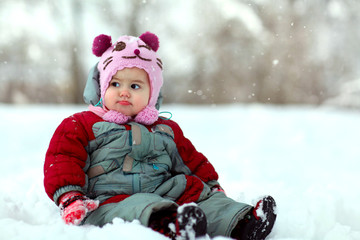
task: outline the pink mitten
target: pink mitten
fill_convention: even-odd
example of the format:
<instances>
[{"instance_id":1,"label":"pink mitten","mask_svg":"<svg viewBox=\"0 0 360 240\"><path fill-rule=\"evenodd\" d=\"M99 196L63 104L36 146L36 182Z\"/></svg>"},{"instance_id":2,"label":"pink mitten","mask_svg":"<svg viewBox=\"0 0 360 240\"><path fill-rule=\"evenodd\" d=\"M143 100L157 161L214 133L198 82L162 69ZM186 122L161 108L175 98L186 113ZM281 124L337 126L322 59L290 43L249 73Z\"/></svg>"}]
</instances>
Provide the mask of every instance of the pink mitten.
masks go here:
<instances>
[{"instance_id":1,"label":"pink mitten","mask_svg":"<svg viewBox=\"0 0 360 240\"><path fill-rule=\"evenodd\" d=\"M98 208L99 204L99 200L93 200L88 198L79 192L70 192L65 194L61 197L59 203L60 201L61 216L65 223L68 224L79 225L81 222L85 217L87 213L93 211Z\"/></svg>"}]
</instances>

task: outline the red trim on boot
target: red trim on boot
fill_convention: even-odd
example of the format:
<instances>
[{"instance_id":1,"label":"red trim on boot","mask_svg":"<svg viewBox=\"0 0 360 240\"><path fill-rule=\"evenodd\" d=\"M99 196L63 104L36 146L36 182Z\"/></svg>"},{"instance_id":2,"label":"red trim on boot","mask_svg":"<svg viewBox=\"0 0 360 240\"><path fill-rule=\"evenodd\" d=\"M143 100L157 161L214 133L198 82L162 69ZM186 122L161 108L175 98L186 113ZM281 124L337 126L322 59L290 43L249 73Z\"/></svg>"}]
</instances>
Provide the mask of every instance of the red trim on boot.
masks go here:
<instances>
[{"instance_id":1,"label":"red trim on boot","mask_svg":"<svg viewBox=\"0 0 360 240\"><path fill-rule=\"evenodd\" d=\"M257 214L257 212L255 212L259 209L261 202L262 204L262 200L260 200L260 202L259 200L253 210L253 214L256 220L259 220L260 218Z\"/></svg>"}]
</instances>

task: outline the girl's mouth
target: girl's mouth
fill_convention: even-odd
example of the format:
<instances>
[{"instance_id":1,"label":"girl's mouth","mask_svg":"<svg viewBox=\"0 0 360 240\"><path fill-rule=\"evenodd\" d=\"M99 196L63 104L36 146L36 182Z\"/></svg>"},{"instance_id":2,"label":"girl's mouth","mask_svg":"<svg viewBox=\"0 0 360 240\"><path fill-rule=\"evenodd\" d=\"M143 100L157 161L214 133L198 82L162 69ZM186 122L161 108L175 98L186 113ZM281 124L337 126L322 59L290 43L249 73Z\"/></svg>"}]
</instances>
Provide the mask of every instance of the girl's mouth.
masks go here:
<instances>
[{"instance_id":1,"label":"girl's mouth","mask_svg":"<svg viewBox=\"0 0 360 240\"><path fill-rule=\"evenodd\" d=\"M117 102L121 105L125 105L124 106L130 105L130 102L126 101L119 101Z\"/></svg>"}]
</instances>

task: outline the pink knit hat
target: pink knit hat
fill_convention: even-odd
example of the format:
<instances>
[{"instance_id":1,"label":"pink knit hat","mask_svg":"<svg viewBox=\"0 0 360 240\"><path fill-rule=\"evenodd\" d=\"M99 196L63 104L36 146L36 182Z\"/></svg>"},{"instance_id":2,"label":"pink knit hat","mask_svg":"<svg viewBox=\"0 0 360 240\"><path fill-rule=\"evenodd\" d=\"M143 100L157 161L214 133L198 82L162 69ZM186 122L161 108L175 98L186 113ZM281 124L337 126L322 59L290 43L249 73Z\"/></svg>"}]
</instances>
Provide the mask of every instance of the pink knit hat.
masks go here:
<instances>
[{"instance_id":1,"label":"pink knit hat","mask_svg":"<svg viewBox=\"0 0 360 240\"><path fill-rule=\"evenodd\" d=\"M139 37L139 38L131 36L120 36L115 44L111 44L111 37L103 34L98 36L94 39L92 51L96 56L101 57L98 64L98 68L100 75L100 91L101 99L104 100L105 93L113 76L119 70L136 67L145 70L148 74L150 85L150 97L148 105L141 111L137 115L133 120L140 123L149 125L155 122L158 118L158 111L155 107L163 82L162 71L162 63L156 52L159 47L159 42L158 38L154 33L146 32ZM125 123L131 119L131 118L113 110L106 111L106 113L102 116L104 120L121 124Z\"/></svg>"}]
</instances>

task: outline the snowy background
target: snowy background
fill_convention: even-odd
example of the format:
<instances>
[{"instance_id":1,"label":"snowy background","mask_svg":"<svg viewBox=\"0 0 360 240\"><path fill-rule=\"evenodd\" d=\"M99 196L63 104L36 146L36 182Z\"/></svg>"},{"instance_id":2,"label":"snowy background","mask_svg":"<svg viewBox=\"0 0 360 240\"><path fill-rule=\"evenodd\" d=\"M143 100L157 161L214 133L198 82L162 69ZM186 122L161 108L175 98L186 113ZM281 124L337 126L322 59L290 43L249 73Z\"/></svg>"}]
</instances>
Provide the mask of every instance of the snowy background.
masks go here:
<instances>
[{"instance_id":1,"label":"snowy background","mask_svg":"<svg viewBox=\"0 0 360 240\"><path fill-rule=\"evenodd\" d=\"M220 104L231 103L310 104L320 105L326 102L333 105L360 108L360 47L360 1L348 0L205 0L183 0L179 1L157 0L83 0L0 0L0 103L83 103L82 94L88 71L99 60L91 52L93 40L98 34L109 34L115 42L119 35L127 34L137 36L147 31L156 33L160 41L159 55L164 63L164 103Z\"/></svg>"},{"instance_id":2,"label":"snowy background","mask_svg":"<svg viewBox=\"0 0 360 240\"><path fill-rule=\"evenodd\" d=\"M271 194L277 201L279 214L274 230L268 239L360 240L360 208L358 202L360 198L360 151L359 147L360 133L360 47L360 1L346 0L206 0L186 0L178 1L156 0L122 0L84 1L0 0L0 88L1 162L0 187L0 240L17 239L23 240L54 239L96 240L103 239L167 239L137 223L126 223L119 219L103 228L89 226L83 227L68 226L62 223L58 209L44 192L42 171L45 153L54 130L65 117L87 108L82 105L49 105L51 103L82 103L82 93L88 70L98 60L90 51L93 38L102 33L111 35L114 39L123 34L139 35L149 29L159 36L161 45L159 51L165 64L164 103L194 103L207 105L165 105L162 110L170 111L199 151L203 152L215 166L220 176L220 180L228 195L236 200L251 203L264 194ZM32 104L44 103L48 105L12 105L9 103ZM334 109L329 106L343 106L349 109ZM320 107L311 107L306 104L327 105Z\"/></svg>"},{"instance_id":3,"label":"snowy background","mask_svg":"<svg viewBox=\"0 0 360 240\"><path fill-rule=\"evenodd\" d=\"M359 206L360 158L360 112L327 108L301 107L296 106L278 107L267 105L229 105L213 107L174 105L165 105L162 110L172 112L174 120L180 124L186 136L190 138L199 151L203 152L215 166L220 176L220 181L229 196L239 201L250 203L264 194L270 194L276 199L278 206L278 218L273 231L268 239L291 239L360 240L360 210ZM60 239L90 240L109 239L168 239L136 223L128 223L118 219L102 228L91 226L77 227L64 225L60 218L58 209L46 195L43 186L43 169L44 156L53 132L63 118L86 108L85 106L49 105L0 105L1 145L0 204L0 240L19 239L37 240ZM227 238L217 237L217 240Z\"/></svg>"}]
</instances>

